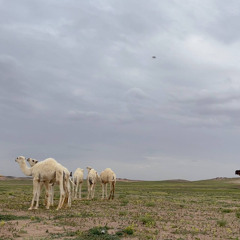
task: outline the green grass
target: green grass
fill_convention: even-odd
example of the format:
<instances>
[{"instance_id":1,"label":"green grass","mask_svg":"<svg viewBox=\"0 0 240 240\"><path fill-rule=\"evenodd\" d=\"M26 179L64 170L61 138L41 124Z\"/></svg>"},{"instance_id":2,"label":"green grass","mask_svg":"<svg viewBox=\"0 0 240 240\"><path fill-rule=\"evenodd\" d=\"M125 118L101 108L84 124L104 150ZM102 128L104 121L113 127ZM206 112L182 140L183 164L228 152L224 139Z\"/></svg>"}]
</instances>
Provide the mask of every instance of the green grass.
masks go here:
<instances>
[{"instance_id":1,"label":"green grass","mask_svg":"<svg viewBox=\"0 0 240 240\"><path fill-rule=\"evenodd\" d=\"M134 231L134 226L132 225L128 226L127 227L123 229L123 232L127 234L128 235L133 235Z\"/></svg>"},{"instance_id":2,"label":"green grass","mask_svg":"<svg viewBox=\"0 0 240 240\"><path fill-rule=\"evenodd\" d=\"M151 201L152 202L148 202L144 205L146 206L149 207L155 207L156 205L156 203Z\"/></svg>"},{"instance_id":3,"label":"green grass","mask_svg":"<svg viewBox=\"0 0 240 240\"><path fill-rule=\"evenodd\" d=\"M126 211L120 211L119 214L119 216L127 216L128 212Z\"/></svg>"},{"instance_id":4,"label":"green grass","mask_svg":"<svg viewBox=\"0 0 240 240\"><path fill-rule=\"evenodd\" d=\"M149 214L145 214L145 216L141 216L140 218L140 222L145 225L149 227L153 227L157 224L156 223L153 217Z\"/></svg>"},{"instance_id":5,"label":"green grass","mask_svg":"<svg viewBox=\"0 0 240 240\"><path fill-rule=\"evenodd\" d=\"M78 240L120 240L119 236L114 234L109 234L108 231L109 228L105 226L106 227L96 227L92 228L87 231L82 231L84 232L79 231L73 232L67 232L64 234L51 234L51 238L54 239L61 239L65 237L71 237L71 239Z\"/></svg>"},{"instance_id":6,"label":"green grass","mask_svg":"<svg viewBox=\"0 0 240 240\"><path fill-rule=\"evenodd\" d=\"M20 216L10 215L8 214L4 215L0 214L0 221L6 221L17 220L30 219L30 217L28 216Z\"/></svg>"},{"instance_id":7,"label":"green grass","mask_svg":"<svg viewBox=\"0 0 240 240\"><path fill-rule=\"evenodd\" d=\"M240 218L240 211L238 210L235 214L237 218Z\"/></svg>"},{"instance_id":8,"label":"green grass","mask_svg":"<svg viewBox=\"0 0 240 240\"><path fill-rule=\"evenodd\" d=\"M227 225L227 221L223 219L219 220L218 219L217 224L221 227L225 227Z\"/></svg>"}]
</instances>

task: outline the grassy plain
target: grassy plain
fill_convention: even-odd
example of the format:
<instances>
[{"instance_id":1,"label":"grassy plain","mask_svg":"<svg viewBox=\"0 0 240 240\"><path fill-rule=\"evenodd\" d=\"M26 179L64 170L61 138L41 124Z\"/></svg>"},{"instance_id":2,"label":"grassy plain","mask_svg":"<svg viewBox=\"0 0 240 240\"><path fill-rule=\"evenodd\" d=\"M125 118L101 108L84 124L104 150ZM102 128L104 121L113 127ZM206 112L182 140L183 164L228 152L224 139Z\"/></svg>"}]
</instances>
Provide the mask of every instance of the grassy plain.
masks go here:
<instances>
[{"instance_id":1,"label":"grassy plain","mask_svg":"<svg viewBox=\"0 0 240 240\"><path fill-rule=\"evenodd\" d=\"M117 182L116 189L116 196L113 201L101 200L101 189L99 183L96 188L96 198L92 201L86 200L87 190L85 181L83 191L83 200L74 200L70 209L55 210L58 202L58 189L55 190L55 206L48 210L45 209L43 205L44 194L42 191L40 206L39 210L28 211L32 196L32 180L4 180L0 181L0 239L67 239L90 240L98 239L107 240L132 239L186 240L191 239L197 240L202 239L229 239L240 240L240 179L221 179L216 180L210 180L190 182L184 181L161 181Z\"/></svg>"}]
</instances>

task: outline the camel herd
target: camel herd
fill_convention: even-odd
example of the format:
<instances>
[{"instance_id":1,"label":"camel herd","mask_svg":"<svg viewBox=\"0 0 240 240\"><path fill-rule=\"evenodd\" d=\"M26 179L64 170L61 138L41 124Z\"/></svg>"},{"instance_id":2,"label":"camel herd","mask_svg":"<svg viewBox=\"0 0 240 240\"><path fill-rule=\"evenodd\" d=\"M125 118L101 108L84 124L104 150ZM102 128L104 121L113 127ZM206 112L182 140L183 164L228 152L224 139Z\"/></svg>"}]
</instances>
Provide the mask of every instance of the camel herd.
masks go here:
<instances>
[{"instance_id":1,"label":"camel herd","mask_svg":"<svg viewBox=\"0 0 240 240\"><path fill-rule=\"evenodd\" d=\"M25 157L19 156L15 160L19 165L23 173L27 176L33 176L33 196L31 204L29 210L38 209L39 205L39 199L42 187L45 187L45 203L46 209L53 205L54 193L54 185L59 185L60 196L58 205L57 210L61 209L66 205L71 208L71 202L72 196L75 200L78 194L80 199L82 198L81 194L84 174L84 170L80 168L77 168L73 175L69 171L67 168L62 165L52 158L48 158L44 160L39 162L40 161L30 158L26 159ZM87 167L88 173L87 177L88 193L88 199L94 199L95 188L97 181L100 181L102 188L102 200L105 197L109 199L114 199L115 186L116 182L116 175L110 168L106 168L99 176L96 170L90 167ZM107 186L108 182L110 185L110 192L108 197L107 193ZM27 162L29 163L30 167L27 166Z\"/></svg>"}]
</instances>

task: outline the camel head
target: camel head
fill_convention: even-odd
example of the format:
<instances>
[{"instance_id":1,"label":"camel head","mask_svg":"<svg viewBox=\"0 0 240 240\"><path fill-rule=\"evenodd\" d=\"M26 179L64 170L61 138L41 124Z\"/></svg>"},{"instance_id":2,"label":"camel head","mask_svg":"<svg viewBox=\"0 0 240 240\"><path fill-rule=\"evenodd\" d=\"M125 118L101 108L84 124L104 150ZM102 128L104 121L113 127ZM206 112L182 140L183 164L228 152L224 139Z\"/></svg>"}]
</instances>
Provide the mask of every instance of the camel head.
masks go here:
<instances>
[{"instance_id":1,"label":"camel head","mask_svg":"<svg viewBox=\"0 0 240 240\"><path fill-rule=\"evenodd\" d=\"M31 167L38 163L38 160L30 158L27 159L27 160Z\"/></svg>"},{"instance_id":2,"label":"camel head","mask_svg":"<svg viewBox=\"0 0 240 240\"><path fill-rule=\"evenodd\" d=\"M87 168L88 172L93 168L88 166Z\"/></svg>"},{"instance_id":3,"label":"camel head","mask_svg":"<svg viewBox=\"0 0 240 240\"><path fill-rule=\"evenodd\" d=\"M236 170L235 173L236 175L240 175L240 170Z\"/></svg>"},{"instance_id":4,"label":"camel head","mask_svg":"<svg viewBox=\"0 0 240 240\"><path fill-rule=\"evenodd\" d=\"M15 161L16 162L20 163L18 164L25 162L26 158L24 156L20 156L16 158Z\"/></svg>"}]
</instances>

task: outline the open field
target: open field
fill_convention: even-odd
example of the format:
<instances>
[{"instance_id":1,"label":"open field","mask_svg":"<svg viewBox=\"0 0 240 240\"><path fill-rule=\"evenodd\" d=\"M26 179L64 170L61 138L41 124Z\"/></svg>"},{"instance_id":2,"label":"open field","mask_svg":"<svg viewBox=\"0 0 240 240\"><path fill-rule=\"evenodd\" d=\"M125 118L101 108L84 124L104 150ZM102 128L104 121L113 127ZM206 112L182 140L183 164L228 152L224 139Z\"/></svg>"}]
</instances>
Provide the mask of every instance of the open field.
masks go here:
<instances>
[{"instance_id":1,"label":"open field","mask_svg":"<svg viewBox=\"0 0 240 240\"><path fill-rule=\"evenodd\" d=\"M96 188L96 198L92 201L86 200L86 182L84 182L83 193L84 200L74 200L71 208L58 211L55 210L58 202L57 190L55 190L55 206L49 210L45 210L43 203L44 194L42 191L40 206L39 210L27 211L32 197L32 180L4 180L0 181L0 239L71 239L88 240L101 239L106 240L129 239L157 239L161 240L190 239L225 239L240 239L240 179L229 179L211 180L192 182L176 181L142 182L117 182L116 189L116 197L113 201L101 200L100 183Z\"/></svg>"}]
</instances>

